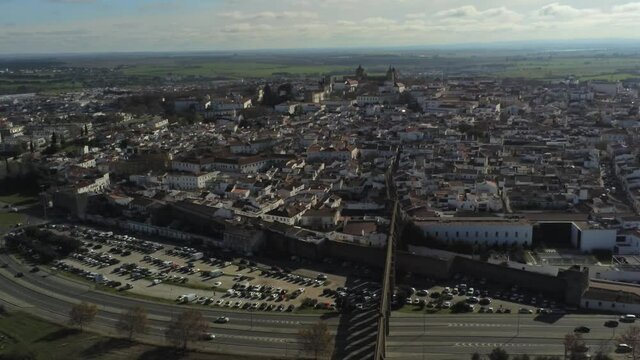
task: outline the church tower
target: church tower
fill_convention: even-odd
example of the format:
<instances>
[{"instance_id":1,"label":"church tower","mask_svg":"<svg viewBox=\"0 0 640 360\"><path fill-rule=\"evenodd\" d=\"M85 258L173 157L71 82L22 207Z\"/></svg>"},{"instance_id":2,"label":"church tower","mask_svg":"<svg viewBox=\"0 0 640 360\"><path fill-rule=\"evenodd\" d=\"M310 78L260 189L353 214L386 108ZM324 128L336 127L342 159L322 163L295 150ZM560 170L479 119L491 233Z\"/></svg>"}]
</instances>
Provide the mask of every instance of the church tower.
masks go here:
<instances>
[{"instance_id":1,"label":"church tower","mask_svg":"<svg viewBox=\"0 0 640 360\"><path fill-rule=\"evenodd\" d=\"M395 67L393 67L389 66L386 76L386 80L394 84L397 82L397 73Z\"/></svg>"}]
</instances>

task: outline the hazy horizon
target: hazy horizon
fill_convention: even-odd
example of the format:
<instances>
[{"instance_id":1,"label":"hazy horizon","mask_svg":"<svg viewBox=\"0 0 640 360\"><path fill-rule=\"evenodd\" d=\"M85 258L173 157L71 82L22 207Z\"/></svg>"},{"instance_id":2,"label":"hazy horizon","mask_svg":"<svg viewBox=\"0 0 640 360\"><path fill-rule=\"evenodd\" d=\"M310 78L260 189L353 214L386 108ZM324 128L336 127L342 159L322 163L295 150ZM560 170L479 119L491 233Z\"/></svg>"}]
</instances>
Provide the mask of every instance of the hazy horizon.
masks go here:
<instances>
[{"instance_id":1,"label":"hazy horizon","mask_svg":"<svg viewBox=\"0 0 640 360\"><path fill-rule=\"evenodd\" d=\"M243 51L275 49L325 49L405 47L427 47L493 44L516 42L575 41L589 40L604 42L609 40L632 42L640 39L640 2L612 0L603 5L601 1L585 0L568 0L557 2L533 0L435 1L405 0L285 0L274 2L254 0L28 0L0 0L3 10L0 14L0 54L50 54L73 53Z\"/></svg>"}]
</instances>

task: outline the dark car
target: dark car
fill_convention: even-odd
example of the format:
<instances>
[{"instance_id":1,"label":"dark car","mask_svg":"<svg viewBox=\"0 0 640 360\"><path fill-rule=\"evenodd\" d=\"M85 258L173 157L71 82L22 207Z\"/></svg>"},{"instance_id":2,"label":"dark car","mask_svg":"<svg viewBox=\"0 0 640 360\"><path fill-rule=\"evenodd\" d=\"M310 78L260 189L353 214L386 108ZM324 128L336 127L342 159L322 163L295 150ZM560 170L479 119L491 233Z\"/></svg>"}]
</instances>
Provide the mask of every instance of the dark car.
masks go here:
<instances>
[{"instance_id":1,"label":"dark car","mask_svg":"<svg viewBox=\"0 0 640 360\"><path fill-rule=\"evenodd\" d=\"M574 327L574 332L579 333L589 333L591 329L585 326L579 326L575 328Z\"/></svg>"},{"instance_id":2,"label":"dark car","mask_svg":"<svg viewBox=\"0 0 640 360\"><path fill-rule=\"evenodd\" d=\"M25 275L21 272L19 272L15 274L15 277L18 278L22 277Z\"/></svg>"},{"instance_id":3,"label":"dark car","mask_svg":"<svg viewBox=\"0 0 640 360\"><path fill-rule=\"evenodd\" d=\"M618 321L613 320L609 320L604 323L604 326L611 328L619 327L617 326L619 325Z\"/></svg>"}]
</instances>

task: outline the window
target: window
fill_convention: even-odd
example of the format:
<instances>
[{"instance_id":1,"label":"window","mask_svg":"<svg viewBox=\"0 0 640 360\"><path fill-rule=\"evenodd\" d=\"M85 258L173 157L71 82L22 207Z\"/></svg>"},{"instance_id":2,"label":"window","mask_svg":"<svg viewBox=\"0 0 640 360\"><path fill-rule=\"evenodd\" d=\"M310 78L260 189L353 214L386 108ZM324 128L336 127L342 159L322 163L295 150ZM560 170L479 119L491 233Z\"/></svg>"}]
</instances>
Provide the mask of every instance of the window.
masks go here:
<instances>
[{"instance_id":1,"label":"window","mask_svg":"<svg viewBox=\"0 0 640 360\"><path fill-rule=\"evenodd\" d=\"M499 237L499 233L497 230L495 233L496 238L497 237Z\"/></svg>"},{"instance_id":2,"label":"window","mask_svg":"<svg viewBox=\"0 0 640 360\"><path fill-rule=\"evenodd\" d=\"M518 238L518 234L519 235L517 231L515 233L515 237Z\"/></svg>"},{"instance_id":3,"label":"window","mask_svg":"<svg viewBox=\"0 0 640 360\"><path fill-rule=\"evenodd\" d=\"M466 233L466 237L469 237L469 233L468 230Z\"/></svg>"},{"instance_id":4,"label":"window","mask_svg":"<svg viewBox=\"0 0 640 360\"><path fill-rule=\"evenodd\" d=\"M438 237L439 236L439 232L436 231L435 233L435 237Z\"/></svg>"},{"instance_id":5,"label":"window","mask_svg":"<svg viewBox=\"0 0 640 360\"><path fill-rule=\"evenodd\" d=\"M485 233L485 238L489 238L487 237L489 236L487 230Z\"/></svg>"},{"instance_id":6,"label":"window","mask_svg":"<svg viewBox=\"0 0 640 360\"><path fill-rule=\"evenodd\" d=\"M475 233L475 234L476 239L479 235L479 233L477 230Z\"/></svg>"},{"instance_id":7,"label":"window","mask_svg":"<svg viewBox=\"0 0 640 360\"><path fill-rule=\"evenodd\" d=\"M509 233L507 232L505 232L505 237L509 237Z\"/></svg>"},{"instance_id":8,"label":"window","mask_svg":"<svg viewBox=\"0 0 640 360\"><path fill-rule=\"evenodd\" d=\"M459 232L457 230L456 234L456 238L460 237L459 236Z\"/></svg>"}]
</instances>

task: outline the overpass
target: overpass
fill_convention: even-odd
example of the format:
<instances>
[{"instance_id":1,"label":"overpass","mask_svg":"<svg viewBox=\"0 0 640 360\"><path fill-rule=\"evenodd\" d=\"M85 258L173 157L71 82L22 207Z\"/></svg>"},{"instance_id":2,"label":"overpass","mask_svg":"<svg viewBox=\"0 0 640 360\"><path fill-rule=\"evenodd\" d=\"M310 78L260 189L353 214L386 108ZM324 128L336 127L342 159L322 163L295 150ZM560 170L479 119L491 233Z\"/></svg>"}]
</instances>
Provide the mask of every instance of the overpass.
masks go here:
<instances>
[{"instance_id":1,"label":"overpass","mask_svg":"<svg viewBox=\"0 0 640 360\"><path fill-rule=\"evenodd\" d=\"M382 287L378 314L377 335L374 356L374 360L382 360L386 358L387 346L386 340L389 334L389 328L391 313L391 302L395 288L396 266L396 254L398 239L402 233L404 218L397 194L397 189L393 178L399 166L402 149L398 147L393 161L390 165L385 175L388 206L391 211L391 222L387 244L382 283Z\"/></svg>"}]
</instances>

